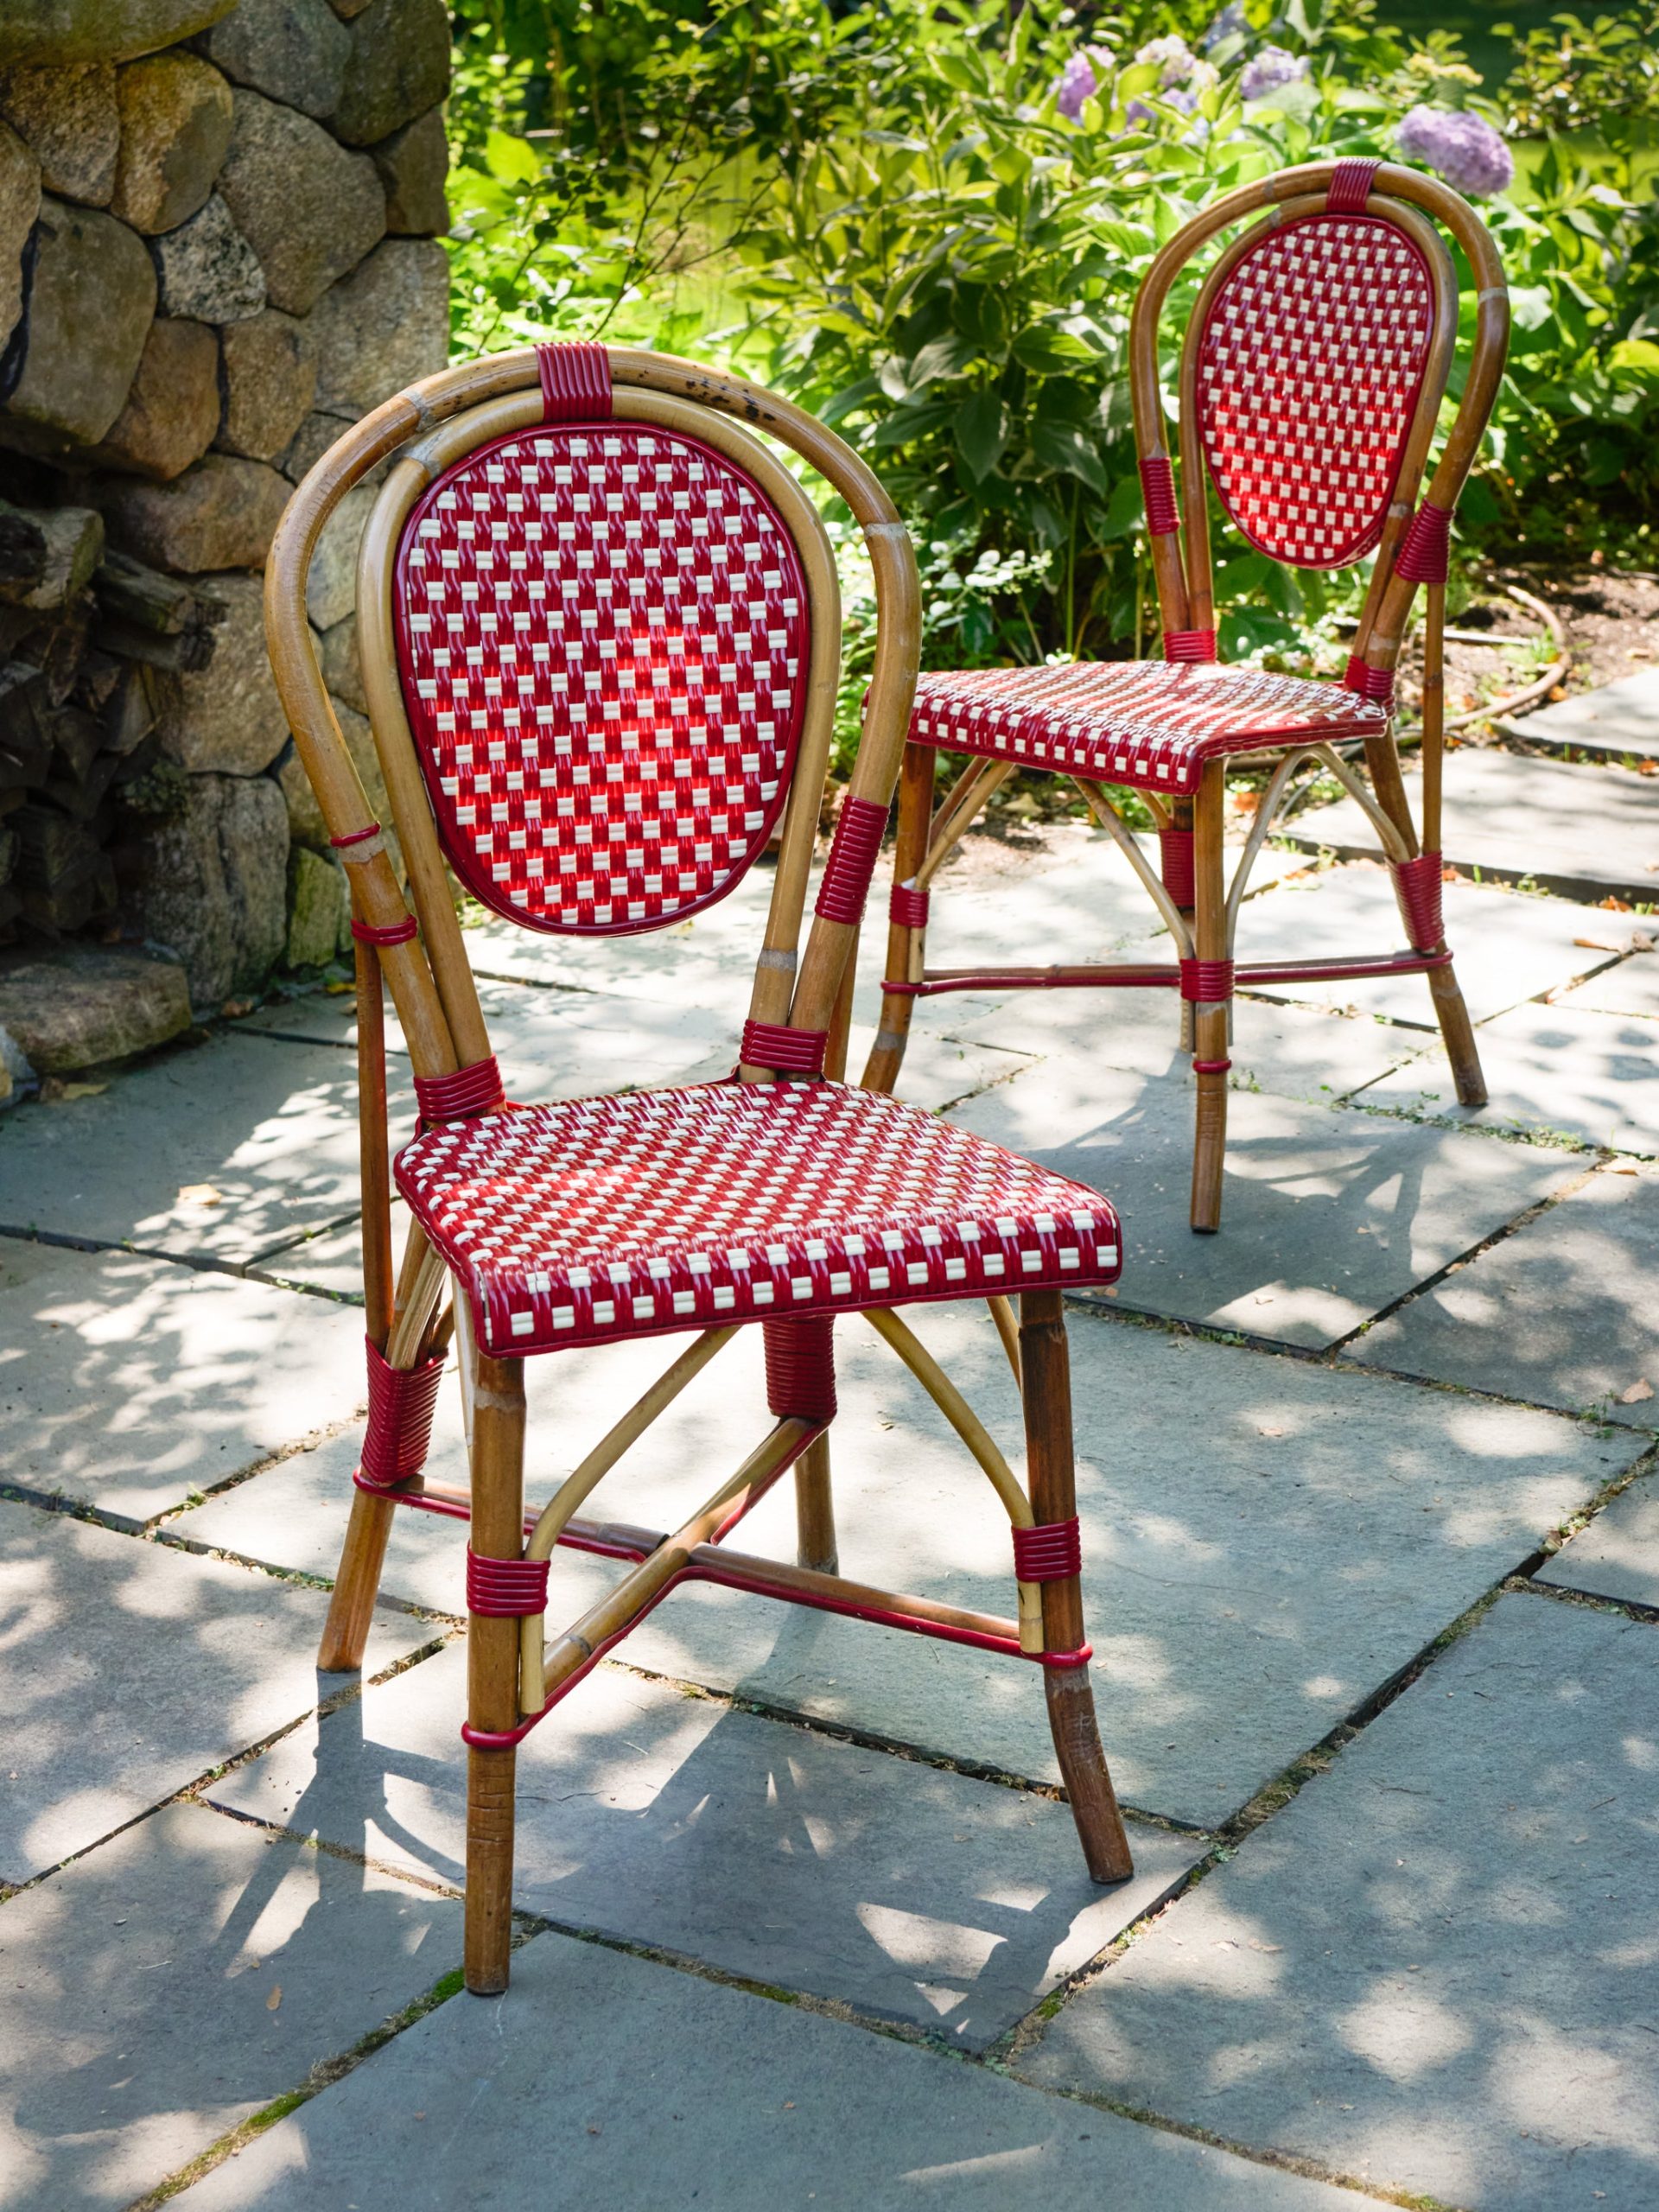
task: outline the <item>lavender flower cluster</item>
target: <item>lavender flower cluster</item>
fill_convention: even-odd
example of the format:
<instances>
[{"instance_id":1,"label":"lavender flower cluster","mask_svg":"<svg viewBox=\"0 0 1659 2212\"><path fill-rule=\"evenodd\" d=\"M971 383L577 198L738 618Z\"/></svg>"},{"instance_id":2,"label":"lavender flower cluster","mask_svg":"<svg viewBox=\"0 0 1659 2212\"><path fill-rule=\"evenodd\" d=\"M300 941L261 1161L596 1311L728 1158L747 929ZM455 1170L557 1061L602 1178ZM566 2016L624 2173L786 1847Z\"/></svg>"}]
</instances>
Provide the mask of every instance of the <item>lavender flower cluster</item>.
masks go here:
<instances>
[{"instance_id":1,"label":"lavender flower cluster","mask_svg":"<svg viewBox=\"0 0 1659 2212\"><path fill-rule=\"evenodd\" d=\"M1435 171L1456 190L1471 197L1485 197L1507 188L1513 180L1516 168L1510 149L1498 131L1487 120L1471 111L1442 110L1420 105L1409 111L1396 127L1395 148L1408 159L1420 162Z\"/></svg>"}]
</instances>

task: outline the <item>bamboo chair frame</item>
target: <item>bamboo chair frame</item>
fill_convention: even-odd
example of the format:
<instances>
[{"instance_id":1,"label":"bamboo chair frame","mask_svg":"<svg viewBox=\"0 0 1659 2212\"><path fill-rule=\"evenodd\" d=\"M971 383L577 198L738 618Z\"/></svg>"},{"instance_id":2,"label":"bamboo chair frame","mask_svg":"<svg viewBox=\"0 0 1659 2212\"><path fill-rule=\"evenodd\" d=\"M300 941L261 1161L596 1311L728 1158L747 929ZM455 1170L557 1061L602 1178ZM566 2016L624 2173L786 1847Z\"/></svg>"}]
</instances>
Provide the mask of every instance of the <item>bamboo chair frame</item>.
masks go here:
<instances>
[{"instance_id":1,"label":"bamboo chair frame","mask_svg":"<svg viewBox=\"0 0 1659 2212\"><path fill-rule=\"evenodd\" d=\"M582 1516L597 1484L736 1333L736 1325L703 1331L541 1506L524 1504L523 1359L493 1357L474 1342L469 1302L416 1220L395 1270L391 1248L383 983L390 987L417 1079L448 1076L488 1057L489 1043L398 679L392 575L401 531L419 494L462 454L543 419L539 349L525 349L447 371L400 393L351 429L313 467L289 503L266 570L270 657L301 755L349 875L354 918L380 941L356 945L365 1333L391 1369L408 1373L457 1342L468 1438L471 1488L448 1487L416 1472L391 1489L358 1483L318 1663L327 1670L359 1666L395 1511L403 1505L469 1521L472 1553L489 1562L546 1561L562 1544L631 1563L631 1573L562 1635L548 1637L543 1611L469 1615L467 1853L464 1980L475 1993L498 1993L508 1984L515 1751L523 1737L679 1583L696 1579L1033 1660L1042 1665L1051 1727L1090 1875L1109 1883L1133 1871L1094 1716L1077 1573L1017 1580L1017 1618L1005 1618L845 1580L837 1570L826 1421L784 1417L696 1511L670 1533ZM687 431L734 459L763 487L794 539L806 581L811 636L804 719L750 1006L755 1023L829 1033L828 1075L842 1072L857 925L815 914L804 952L798 944L829 754L840 651L839 599L830 545L811 500L754 430L793 452L839 493L863 531L875 575L880 628L865 726L849 795L887 810L904 749L919 637L918 585L909 537L875 477L845 445L799 409L758 387L667 356L607 348L614 416ZM1071 1426L1061 1293L1043 1289L988 1301L1023 1400L1028 1491L941 1369L897 1313L876 1309L865 1316L930 1393L988 1478L1016 1531L1075 1522ZM372 725L407 874L408 902L338 728L306 622L306 573L324 524L352 486L386 460L392 463L363 534L357 572L360 654ZM789 1470L796 1482L799 1559L793 1565L731 1551L721 1540ZM744 1061L735 1080L772 1081L772 1070Z\"/></svg>"},{"instance_id":2,"label":"bamboo chair frame","mask_svg":"<svg viewBox=\"0 0 1659 2212\"><path fill-rule=\"evenodd\" d=\"M1445 553L1402 570L1457 341L1459 296L1455 270L1437 225L1457 242L1474 277L1477 324L1464 391L1419 511L1450 518L1480 445L1503 370L1510 319L1503 270L1491 235L1468 203L1440 181L1396 164L1321 162L1294 168L1225 194L1172 238L1141 282L1130 327L1130 387L1141 470L1171 467L1159 355L1160 323L1173 283L1193 256L1237 222L1262 218L1221 251L1205 279L1186 328L1179 368L1179 519L1147 537L1166 639L1215 632L1208 477L1200 435L1198 374L1200 346L1211 303L1238 262L1276 227L1330 210L1332 194L1361 167L1370 172L1361 205L1404 232L1427 263L1436 302L1429 352L1356 634L1347 681L1365 696L1389 699L1417 582L1426 582L1421 826L1414 823L1392 723L1363 742L1364 775L1326 742L1207 760L1195 798L1167 800L1141 790L1164 843L1166 869L1160 878L1099 783L1072 777L1092 814L1122 850L1173 940L1179 960L1226 973L1227 995L1198 1002L1185 996L1180 965L1161 963L961 969L926 965L927 888L1017 760L976 755L936 805L934 750L912 743L901 774L882 1020L861 1080L871 1088L896 1087L916 999L950 992L1066 988L1160 988L1183 990L1180 1048L1194 1056L1196 1099L1191 1226L1206 1233L1220 1226L1232 988L1423 973L1463 1104L1479 1107L1488 1097L1473 1033L1440 918L1444 696ZM1371 822L1391 869L1410 948L1405 951L1236 963L1236 926L1251 871L1304 766L1335 776ZM1272 766L1272 776L1229 883L1223 861L1227 771ZM1173 840L1191 855L1190 865L1167 865Z\"/></svg>"}]
</instances>

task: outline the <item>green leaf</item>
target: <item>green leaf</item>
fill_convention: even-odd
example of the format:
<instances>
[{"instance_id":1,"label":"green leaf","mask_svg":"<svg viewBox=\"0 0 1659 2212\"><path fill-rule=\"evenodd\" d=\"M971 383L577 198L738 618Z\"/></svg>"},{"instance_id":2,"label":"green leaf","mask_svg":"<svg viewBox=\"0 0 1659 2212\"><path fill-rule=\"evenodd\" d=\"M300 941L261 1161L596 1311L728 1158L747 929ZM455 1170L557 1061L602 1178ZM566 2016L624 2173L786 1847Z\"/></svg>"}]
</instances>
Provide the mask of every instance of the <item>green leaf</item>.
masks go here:
<instances>
[{"instance_id":1,"label":"green leaf","mask_svg":"<svg viewBox=\"0 0 1659 2212\"><path fill-rule=\"evenodd\" d=\"M1122 538L1141 529L1144 524L1144 505L1138 474L1121 476L1112 489L1109 500L1105 519L1099 534L1103 541L1109 542Z\"/></svg>"},{"instance_id":2,"label":"green leaf","mask_svg":"<svg viewBox=\"0 0 1659 2212\"><path fill-rule=\"evenodd\" d=\"M485 142L485 163L492 176L503 184L536 184L542 179L542 162L533 149L525 141L499 130L490 130Z\"/></svg>"},{"instance_id":3,"label":"green leaf","mask_svg":"<svg viewBox=\"0 0 1659 2212\"><path fill-rule=\"evenodd\" d=\"M982 481L994 470L1007 444L1006 413L1000 396L992 389L973 394L957 410L953 428L956 446L976 480Z\"/></svg>"}]
</instances>

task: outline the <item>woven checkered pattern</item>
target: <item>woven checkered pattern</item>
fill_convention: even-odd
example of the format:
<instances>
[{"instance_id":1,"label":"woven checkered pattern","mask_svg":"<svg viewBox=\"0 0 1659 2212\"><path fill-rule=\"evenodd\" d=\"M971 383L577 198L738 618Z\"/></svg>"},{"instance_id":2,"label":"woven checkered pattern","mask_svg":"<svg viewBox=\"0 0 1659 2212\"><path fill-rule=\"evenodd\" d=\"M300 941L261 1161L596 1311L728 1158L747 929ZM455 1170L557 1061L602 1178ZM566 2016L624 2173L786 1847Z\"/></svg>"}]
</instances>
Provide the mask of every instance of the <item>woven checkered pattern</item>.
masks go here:
<instances>
[{"instance_id":1,"label":"woven checkered pattern","mask_svg":"<svg viewBox=\"0 0 1659 2212\"><path fill-rule=\"evenodd\" d=\"M909 729L912 741L926 746L1018 761L1024 766L1182 796L1196 792L1205 761L1218 755L1376 734L1387 727L1387 710L1338 686L1233 667L1152 662L1084 664L922 675Z\"/></svg>"},{"instance_id":2,"label":"woven checkered pattern","mask_svg":"<svg viewBox=\"0 0 1659 2212\"><path fill-rule=\"evenodd\" d=\"M1391 224L1374 217L1319 214L1271 232L1243 256L1217 292L1198 342L1198 407L1205 451L1222 500L1242 532L1258 550L1298 567L1335 569L1357 561L1376 543L1391 499L1427 358L1434 310L1430 271L1417 245Z\"/></svg>"},{"instance_id":3,"label":"woven checkered pattern","mask_svg":"<svg viewBox=\"0 0 1659 2212\"><path fill-rule=\"evenodd\" d=\"M708 906L734 887L765 843L783 805L802 721L808 653L808 606L796 551L782 521L760 490L728 459L691 437L620 421L519 433L473 453L437 480L410 512L398 555L396 599L404 696L446 853L468 889L497 912L540 931L610 935L651 929Z\"/></svg>"},{"instance_id":4,"label":"woven checkered pattern","mask_svg":"<svg viewBox=\"0 0 1659 2212\"><path fill-rule=\"evenodd\" d=\"M417 1217L471 1294L480 1340L497 1357L737 1320L804 1319L864 1307L1111 1281L1120 1270L1118 1223L1100 1196L899 1100L833 1083L713 1084L514 1109L421 1135L397 1156L396 1179Z\"/></svg>"}]
</instances>

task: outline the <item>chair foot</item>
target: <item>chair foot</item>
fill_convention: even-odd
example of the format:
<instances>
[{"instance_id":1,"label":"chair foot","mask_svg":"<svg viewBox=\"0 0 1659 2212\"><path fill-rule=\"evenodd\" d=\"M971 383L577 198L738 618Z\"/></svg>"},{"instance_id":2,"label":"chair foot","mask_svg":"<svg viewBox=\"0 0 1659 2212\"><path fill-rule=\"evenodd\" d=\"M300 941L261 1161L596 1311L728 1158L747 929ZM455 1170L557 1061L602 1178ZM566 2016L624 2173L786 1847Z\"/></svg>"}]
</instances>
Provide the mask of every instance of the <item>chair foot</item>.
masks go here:
<instances>
[{"instance_id":1,"label":"chair foot","mask_svg":"<svg viewBox=\"0 0 1659 2212\"><path fill-rule=\"evenodd\" d=\"M1467 1009L1452 967L1430 970L1427 978L1442 1038L1453 1075L1459 1104L1471 1109L1486 1105L1489 1096Z\"/></svg>"},{"instance_id":2,"label":"chair foot","mask_svg":"<svg viewBox=\"0 0 1659 2212\"><path fill-rule=\"evenodd\" d=\"M378 1593L396 1506L391 1501L354 1488L350 1516L319 1653L317 1666L323 1672L355 1671L360 1668Z\"/></svg>"},{"instance_id":3,"label":"chair foot","mask_svg":"<svg viewBox=\"0 0 1659 2212\"><path fill-rule=\"evenodd\" d=\"M508 1988L512 1927L512 1895L516 1754L513 1751L471 1748L468 1752L467 1815L463 1974L466 1989L478 1996L499 1995Z\"/></svg>"},{"instance_id":4,"label":"chair foot","mask_svg":"<svg viewBox=\"0 0 1659 2212\"><path fill-rule=\"evenodd\" d=\"M1224 1067L1207 1068L1196 1072L1196 1114L1191 1206L1191 1225L1195 1233L1211 1234L1217 1231L1221 1224L1223 1172L1225 1150L1227 1109L1226 1072Z\"/></svg>"},{"instance_id":5,"label":"chair foot","mask_svg":"<svg viewBox=\"0 0 1659 2212\"><path fill-rule=\"evenodd\" d=\"M1087 1666L1044 1669L1048 1715L1056 1752L1090 1875L1098 1884L1116 1884L1128 1878L1134 1872L1133 1859L1100 1738Z\"/></svg>"}]
</instances>

